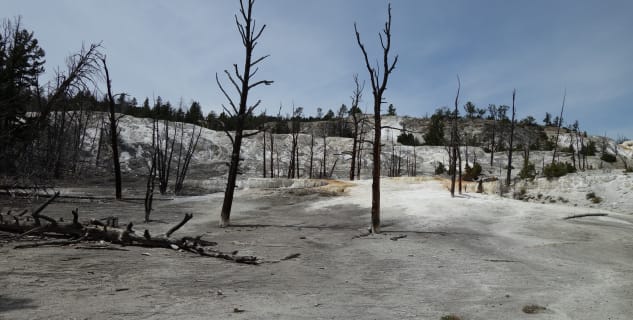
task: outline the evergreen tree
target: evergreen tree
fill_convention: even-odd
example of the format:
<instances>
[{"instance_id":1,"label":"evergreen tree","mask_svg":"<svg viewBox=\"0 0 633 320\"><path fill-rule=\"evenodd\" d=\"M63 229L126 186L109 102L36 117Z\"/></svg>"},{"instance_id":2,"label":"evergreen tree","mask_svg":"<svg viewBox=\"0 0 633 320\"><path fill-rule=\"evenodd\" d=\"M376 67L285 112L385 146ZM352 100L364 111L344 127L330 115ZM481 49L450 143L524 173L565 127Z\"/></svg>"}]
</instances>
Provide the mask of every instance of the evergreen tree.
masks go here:
<instances>
[{"instance_id":1,"label":"evergreen tree","mask_svg":"<svg viewBox=\"0 0 633 320\"><path fill-rule=\"evenodd\" d=\"M330 120L334 119L335 115L333 111L330 108L327 113L321 118L324 120Z\"/></svg>"},{"instance_id":2,"label":"evergreen tree","mask_svg":"<svg viewBox=\"0 0 633 320\"><path fill-rule=\"evenodd\" d=\"M204 116L203 116L200 104L196 101L193 101L190 107L185 116L185 121L189 123L195 124L199 124L200 122L204 120Z\"/></svg>"},{"instance_id":3,"label":"evergreen tree","mask_svg":"<svg viewBox=\"0 0 633 320\"><path fill-rule=\"evenodd\" d=\"M476 118L477 113L477 109L475 105L471 102L469 101L463 106L466 113L466 117L471 119Z\"/></svg>"},{"instance_id":4,"label":"evergreen tree","mask_svg":"<svg viewBox=\"0 0 633 320\"><path fill-rule=\"evenodd\" d=\"M146 98L143 103L143 105L139 114L140 117L150 117L152 116L152 112L149 104L149 100L146 96Z\"/></svg>"},{"instance_id":5,"label":"evergreen tree","mask_svg":"<svg viewBox=\"0 0 633 320\"><path fill-rule=\"evenodd\" d=\"M445 141L444 136L444 131L443 116L439 109L436 113L431 116L431 122L428 131L424 136L425 144L435 146L440 146L444 145Z\"/></svg>"},{"instance_id":6,"label":"evergreen tree","mask_svg":"<svg viewBox=\"0 0 633 320\"><path fill-rule=\"evenodd\" d=\"M4 19L0 33L0 172L8 172L16 158L16 152L20 152L22 144L29 142L33 138L34 134L29 122L25 117L28 106L39 100L38 93L38 76L44 72L45 52L39 45L33 33L22 28L20 17L12 21Z\"/></svg>"},{"instance_id":7,"label":"evergreen tree","mask_svg":"<svg viewBox=\"0 0 633 320\"><path fill-rule=\"evenodd\" d=\"M546 126L550 126L552 125L551 118L551 114L548 112L546 112L545 117L543 120L544 125Z\"/></svg>"},{"instance_id":8,"label":"evergreen tree","mask_svg":"<svg viewBox=\"0 0 633 320\"><path fill-rule=\"evenodd\" d=\"M389 116L396 116L396 108L392 105L394 104L390 104L388 107L387 114Z\"/></svg>"}]
</instances>

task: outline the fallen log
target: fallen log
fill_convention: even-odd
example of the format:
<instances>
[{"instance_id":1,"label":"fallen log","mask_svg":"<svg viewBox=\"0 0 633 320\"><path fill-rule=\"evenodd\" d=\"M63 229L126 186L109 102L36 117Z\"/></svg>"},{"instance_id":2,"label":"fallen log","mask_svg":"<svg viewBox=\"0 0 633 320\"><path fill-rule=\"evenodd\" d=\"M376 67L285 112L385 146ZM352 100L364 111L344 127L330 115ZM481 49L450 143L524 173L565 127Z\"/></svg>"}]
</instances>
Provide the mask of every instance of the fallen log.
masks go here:
<instances>
[{"instance_id":1,"label":"fallen log","mask_svg":"<svg viewBox=\"0 0 633 320\"><path fill-rule=\"evenodd\" d=\"M563 218L563 220L567 220L572 219L585 217L600 216L608 216L608 214L604 213L587 213L589 214L584 214L574 215Z\"/></svg>"},{"instance_id":2,"label":"fallen log","mask_svg":"<svg viewBox=\"0 0 633 320\"><path fill-rule=\"evenodd\" d=\"M171 238L172 234L181 228L194 216L187 212L183 219L164 234L153 237L147 229L142 234L136 233L131 222L123 228L119 227L117 217L108 217L105 224L98 220L92 219L86 223L80 223L78 209L72 210L73 219L71 223L65 224L58 223L56 220L40 213L60 195L57 191L53 196L31 213L32 222L27 215L26 221L19 219L24 215L24 211L18 216L9 216L14 218L14 222L0 221L0 231L18 234L17 239L30 235L61 238L65 240L39 242L17 245L14 249L30 248L44 246L62 246L79 243L85 241L104 241L125 246L135 246L172 249L192 252L201 256L219 258L237 263L258 264L262 262L255 256L239 256L236 251L232 253L227 253L207 248L218 244L215 242L202 240L201 236L193 237Z\"/></svg>"},{"instance_id":3,"label":"fallen log","mask_svg":"<svg viewBox=\"0 0 633 320\"><path fill-rule=\"evenodd\" d=\"M117 219L108 219L107 224L97 220L91 220L85 224L78 223L79 215L77 210L73 210L73 223L61 224L51 218L40 213L46 205L42 205L41 209L34 211L34 219L32 223L20 223L16 216L16 224L0 223L0 231L18 234L18 238L30 235L35 235L71 238L64 240L39 242L17 245L15 249L31 248L45 246L63 246L80 243L84 241L103 241L124 246L135 246L172 249L192 252L201 256L218 258L238 263L259 265L262 261L254 256L243 256L214 250L207 248L218 244L215 242L202 240L201 236L195 237L186 236L179 238L174 238L170 236L192 219L193 215L188 212L180 222L168 230L164 235L152 236L147 229L141 235L133 229L133 224L129 223L123 228L116 226ZM35 217L41 219L39 226L36 221ZM46 202L51 203L53 198ZM48 222L42 225L42 221Z\"/></svg>"}]
</instances>

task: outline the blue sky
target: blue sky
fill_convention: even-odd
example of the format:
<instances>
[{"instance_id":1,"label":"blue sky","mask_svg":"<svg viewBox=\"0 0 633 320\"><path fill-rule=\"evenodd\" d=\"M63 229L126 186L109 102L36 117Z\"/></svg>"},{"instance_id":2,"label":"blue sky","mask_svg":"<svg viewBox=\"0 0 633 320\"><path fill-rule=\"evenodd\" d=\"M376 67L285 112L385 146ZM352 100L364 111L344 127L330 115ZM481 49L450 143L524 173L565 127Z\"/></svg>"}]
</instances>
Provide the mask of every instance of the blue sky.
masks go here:
<instances>
[{"instance_id":1,"label":"blue sky","mask_svg":"<svg viewBox=\"0 0 633 320\"><path fill-rule=\"evenodd\" d=\"M479 107L511 103L512 89L517 88L517 108L519 119L531 114L540 122L546 112L558 114L565 89L567 93L565 119L567 123L579 120L581 127L593 134L633 136L633 1L623 0L588 1L546 0L519 1L471 0L393 0L393 53L399 55L399 62L391 78L384 98L402 115L421 116L432 113L438 107L452 104L456 89L456 74L462 79L461 105L470 100ZM221 0L205 1L116 0L104 1L65 1L3 0L3 18L22 15L24 27L33 30L47 54L47 68L49 72L64 64L65 57L87 43L102 41L110 66L115 92L125 91L141 101L147 96L158 95L176 105L181 97L187 105L193 100L200 101L205 111L219 110L225 101L214 80L215 74L243 62L243 51L233 18L239 7L238 1ZM268 24L255 53L259 55L271 54L260 66L258 77L276 81L272 86L256 88L251 94L251 100L262 99L260 111L277 112L280 104L288 111L293 103L313 114L317 107L336 110L343 103L349 105L354 73L367 80L367 75L359 48L355 43L353 23L357 22L363 40L374 60L380 58L378 36L386 17L387 0L257 0L254 14L258 24ZM371 94L367 85L362 106L370 110Z\"/></svg>"}]
</instances>

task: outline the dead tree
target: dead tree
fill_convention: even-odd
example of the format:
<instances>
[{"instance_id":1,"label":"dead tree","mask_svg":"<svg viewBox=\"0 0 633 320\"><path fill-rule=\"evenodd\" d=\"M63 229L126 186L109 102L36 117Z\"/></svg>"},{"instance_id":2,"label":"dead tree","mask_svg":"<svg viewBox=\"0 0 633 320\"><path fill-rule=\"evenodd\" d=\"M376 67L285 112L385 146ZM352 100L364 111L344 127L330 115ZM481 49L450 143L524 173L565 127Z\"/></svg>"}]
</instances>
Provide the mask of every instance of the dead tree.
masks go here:
<instances>
[{"instance_id":1,"label":"dead tree","mask_svg":"<svg viewBox=\"0 0 633 320\"><path fill-rule=\"evenodd\" d=\"M362 97L362 92L364 88L365 82L361 84L359 83L358 74L354 75L355 88L352 95L351 113L353 129L353 140L351 157L350 174L350 179L352 182L355 178L357 160L357 156L359 145L359 135L361 132L361 123L363 116L360 110L359 105L360 101Z\"/></svg>"},{"instance_id":2,"label":"dead tree","mask_svg":"<svg viewBox=\"0 0 633 320\"><path fill-rule=\"evenodd\" d=\"M314 151L314 135L312 134L310 134L310 153L309 172L309 179L312 179L313 177L313 169Z\"/></svg>"},{"instance_id":3,"label":"dead tree","mask_svg":"<svg viewBox=\"0 0 633 320\"><path fill-rule=\"evenodd\" d=\"M152 209L153 202L153 198L155 186L156 170L158 153L156 148L158 140L158 133L157 120L152 119L152 146L150 150L150 162L148 168L148 175L146 183L146 192L144 201L145 217L145 222L149 222Z\"/></svg>"},{"instance_id":4,"label":"dead tree","mask_svg":"<svg viewBox=\"0 0 633 320\"><path fill-rule=\"evenodd\" d=\"M321 166L321 170L320 177L323 178L327 178L327 143L328 127L327 122L323 122L322 126L323 150L323 156Z\"/></svg>"},{"instance_id":5,"label":"dead tree","mask_svg":"<svg viewBox=\"0 0 633 320\"><path fill-rule=\"evenodd\" d=\"M365 141L366 127L367 118L364 114L362 115L361 115L359 139L357 149L358 147L357 154L356 164L357 170L356 175L357 179L360 179L361 175L361 169L363 157L363 153Z\"/></svg>"},{"instance_id":6,"label":"dead tree","mask_svg":"<svg viewBox=\"0 0 633 320\"><path fill-rule=\"evenodd\" d=\"M292 111L292 117L290 120L291 140L290 161L288 169L288 179L292 179L299 177L299 159L298 155L299 151L298 145L298 141L300 130L300 121L303 108L296 108L293 104Z\"/></svg>"},{"instance_id":7,"label":"dead tree","mask_svg":"<svg viewBox=\"0 0 633 320\"><path fill-rule=\"evenodd\" d=\"M488 108L489 114L493 121L492 128L490 144L490 166L492 167L494 164L494 152L496 147L495 138L497 127L497 119L498 115L497 108L495 105L490 104Z\"/></svg>"},{"instance_id":8,"label":"dead tree","mask_svg":"<svg viewBox=\"0 0 633 320\"><path fill-rule=\"evenodd\" d=\"M514 140L515 118L515 112L516 114L515 105L516 90L517 89L513 90L512 99L512 116L511 121L509 141L508 156L507 174L506 181L506 186L510 186L512 166L513 144Z\"/></svg>"},{"instance_id":9,"label":"dead tree","mask_svg":"<svg viewBox=\"0 0 633 320\"><path fill-rule=\"evenodd\" d=\"M374 133L372 183L372 209L371 211L372 219L371 233L380 233L380 186L381 164L381 106L384 102L383 97L390 74L393 72L398 60L397 54L392 62L389 61L389 53L391 46L391 3L388 6L388 18L383 31L385 37L383 39L383 34L379 33L380 42L383 51L382 72L381 76L379 67L371 67L366 49L361 41L360 34L357 29L356 22L354 25L355 33L357 42L362 52L367 70L371 81L374 103Z\"/></svg>"},{"instance_id":10,"label":"dead tree","mask_svg":"<svg viewBox=\"0 0 633 320\"><path fill-rule=\"evenodd\" d=\"M561 109L560 115L557 122L557 130L556 137L554 143L554 148L553 152L552 163L554 163L556 159L556 155L557 153L560 130L563 120L563 113L565 104L566 96L566 89L565 91L562 104Z\"/></svg>"},{"instance_id":11,"label":"dead tree","mask_svg":"<svg viewBox=\"0 0 633 320\"><path fill-rule=\"evenodd\" d=\"M158 137L156 146L157 158L157 173L159 181L159 190L161 194L167 193L171 171L171 165L175 148L175 144L177 133L177 124L174 124L174 129L173 134L170 138L169 128L170 130L170 121L166 119L163 122L163 133L161 136L159 131L157 131Z\"/></svg>"},{"instance_id":12,"label":"dead tree","mask_svg":"<svg viewBox=\"0 0 633 320\"><path fill-rule=\"evenodd\" d=\"M13 249L21 249L45 246L62 246L76 244L87 241L96 241L131 246L172 249L186 251L206 257L219 258L238 263L252 264L256 265L261 263L261 260L253 256L244 256L236 255L236 252L227 253L209 248L218 244L215 242L202 240L200 236L194 237L186 236L179 239L170 237L192 218L192 214L186 213L182 220L171 228L163 235L151 235L147 229L142 233L138 233L133 228L133 223L129 223L124 227L119 227L118 218L108 219L106 223L101 220L91 220L80 224L78 209L72 211L73 218L71 222L63 224L52 218L41 213L43 209L59 195L58 191L54 196L32 213L30 217L23 217L24 212L17 216L12 216L15 222L10 224L0 221L0 231L18 234L18 239L27 235L60 238L65 240L57 240L37 242L16 245ZM101 245L93 248L105 248Z\"/></svg>"},{"instance_id":13,"label":"dead tree","mask_svg":"<svg viewBox=\"0 0 633 320\"><path fill-rule=\"evenodd\" d=\"M220 226L225 227L229 225L230 221L230 216L236 184L237 177L240 159L240 150L244 136L243 132L246 120L260 104L261 99L252 105L248 106L248 96L251 89L261 85L271 85L274 81L266 80L262 80L250 83L258 68L255 66L269 56L267 55L257 58L253 60L252 54L254 49L266 26L264 25L258 29L252 16L252 11L255 0L248 0L245 7L244 0L240 0L240 17L235 14L235 20L245 51L245 57L244 66L241 73L236 63L233 65L234 69L233 75L227 70L223 70L239 96L239 102L235 103L231 97L223 87L216 72L216 83L228 101L231 109L223 106L224 110L231 116L236 118L236 123L234 137L226 132L232 144L232 150L224 199L221 211L221 219Z\"/></svg>"},{"instance_id":14,"label":"dead tree","mask_svg":"<svg viewBox=\"0 0 633 320\"><path fill-rule=\"evenodd\" d=\"M182 152L179 152L179 158L177 163L176 180L174 188L174 192L177 196L182 192L184 181L192 158L196 148L202 131L202 127L200 127L196 136L196 126L192 124L192 134L187 144L187 148L184 155L184 159L182 159L182 166L181 163ZM182 140L182 136L184 132L184 124L181 123L181 138L180 151L183 147Z\"/></svg>"},{"instance_id":15,"label":"dead tree","mask_svg":"<svg viewBox=\"0 0 633 320\"><path fill-rule=\"evenodd\" d=\"M263 155L262 153L263 161L263 178L267 178L267 170L266 151L266 130L264 126L261 131L262 131L263 136L262 137L262 143Z\"/></svg>"},{"instance_id":16,"label":"dead tree","mask_svg":"<svg viewBox=\"0 0 633 320\"><path fill-rule=\"evenodd\" d=\"M109 109L110 136L115 178L115 198L118 200L122 198L121 174L119 154L118 147L118 125L117 127L118 120L115 115L115 103L111 88L111 81L108 70L105 56L100 60L102 60L105 73L106 77L107 93Z\"/></svg>"},{"instance_id":17,"label":"dead tree","mask_svg":"<svg viewBox=\"0 0 633 320\"><path fill-rule=\"evenodd\" d=\"M458 86L454 104L454 110L452 116L452 121L450 139L450 148L451 152L450 157L450 164L449 169L451 173L451 180L450 193L453 198L455 194L455 186L457 170L457 159L459 150L458 135L458 126L457 122L458 114L458 102L461 85L460 81L459 76L457 76Z\"/></svg>"}]
</instances>

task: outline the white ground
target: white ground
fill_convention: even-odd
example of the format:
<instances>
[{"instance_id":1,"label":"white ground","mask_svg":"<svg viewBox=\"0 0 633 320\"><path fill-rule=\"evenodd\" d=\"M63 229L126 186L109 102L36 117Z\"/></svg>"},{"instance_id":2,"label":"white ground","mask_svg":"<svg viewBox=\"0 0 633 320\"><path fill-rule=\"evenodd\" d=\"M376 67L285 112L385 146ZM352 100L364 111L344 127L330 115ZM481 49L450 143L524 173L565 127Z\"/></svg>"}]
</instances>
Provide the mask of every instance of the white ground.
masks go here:
<instances>
[{"instance_id":1,"label":"white ground","mask_svg":"<svg viewBox=\"0 0 633 320\"><path fill-rule=\"evenodd\" d=\"M183 234L203 234L206 239L219 242L219 249L255 255L271 262L292 253L300 253L299 258L255 267L237 265L214 259L205 259L162 249L127 248L126 252L44 248L16 250L7 245L0 247L0 286L6 289L0 293L0 317L10 319L358 319L436 319L453 313L464 319L599 319L629 320L633 310L633 215L566 204L537 204L473 193L450 198L444 181L428 178L383 179L382 190L382 234L360 237L369 225L370 181L359 181L352 185L338 183L319 189L303 189L310 184L297 183L298 188L267 189L250 188L237 192L232 218L233 228L223 229L217 227L221 194L158 202L154 216L169 224L136 224L136 228L164 229L179 219L184 212L194 212L195 218L178 233ZM84 205L79 211L92 215L113 213L109 206L116 205L123 219L140 220L141 203L122 202L117 204L97 203L94 208ZM58 203L47 209L48 214L66 216L75 203ZM521 308L532 303L547 308L537 315L524 314ZM599 212L609 216L562 220L568 215ZM337 197L317 195L334 191L346 191ZM389 238L405 235L395 242Z\"/></svg>"}]
</instances>

